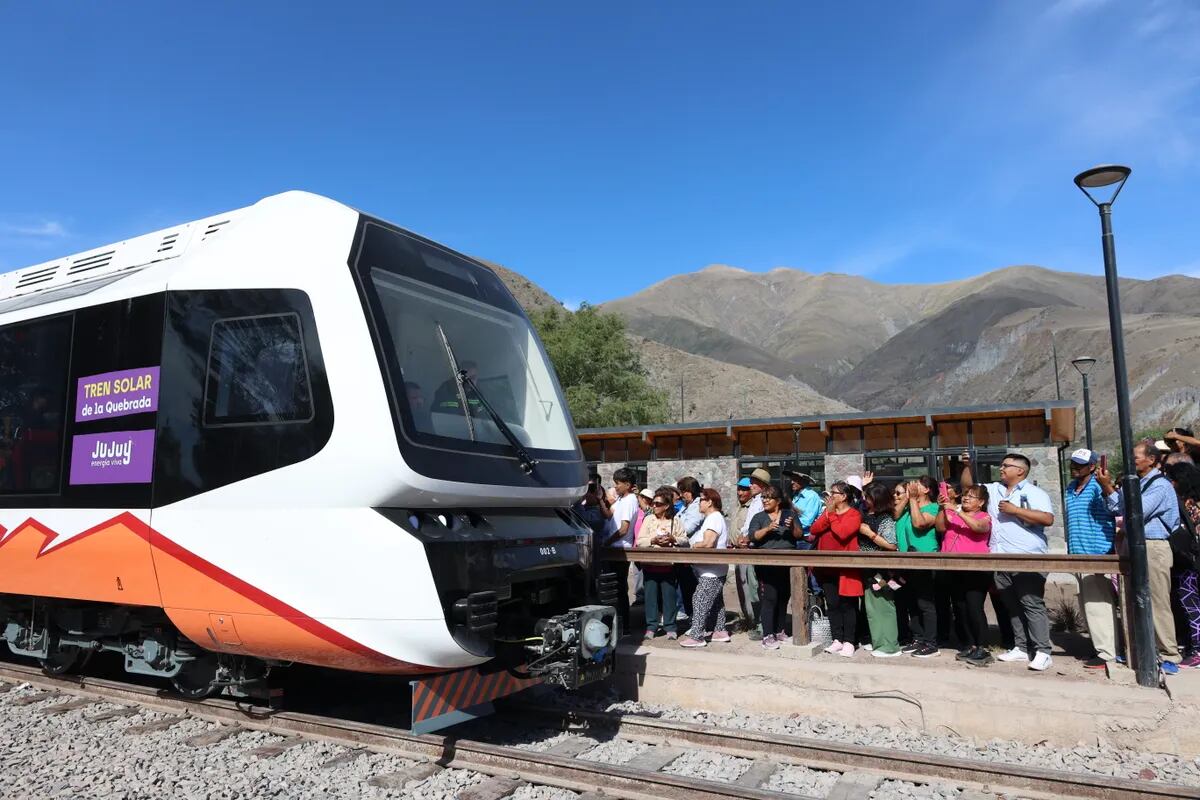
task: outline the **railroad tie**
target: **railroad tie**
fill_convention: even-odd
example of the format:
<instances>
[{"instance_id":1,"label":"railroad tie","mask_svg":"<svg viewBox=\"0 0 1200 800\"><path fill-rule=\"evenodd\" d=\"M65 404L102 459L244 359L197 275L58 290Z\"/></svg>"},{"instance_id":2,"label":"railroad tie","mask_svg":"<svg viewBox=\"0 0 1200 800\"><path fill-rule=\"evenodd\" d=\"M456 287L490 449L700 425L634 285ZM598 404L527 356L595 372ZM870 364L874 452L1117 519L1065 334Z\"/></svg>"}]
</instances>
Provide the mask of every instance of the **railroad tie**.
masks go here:
<instances>
[{"instance_id":1,"label":"railroad tie","mask_svg":"<svg viewBox=\"0 0 1200 800\"><path fill-rule=\"evenodd\" d=\"M848 772L844 773L834 785L826 797L826 800L866 800L878 786L881 780L880 776L859 772Z\"/></svg>"},{"instance_id":2,"label":"railroad tie","mask_svg":"<svg viewBox=\"0 0 1200 800\"><path fill-rule=\"evenodd\" d=\"M652 772L658 772L682 755L685 751L681 748L666 746L656 746L639 754L624 765L627 769Z\"/></svg>"},{"instance_id":3,"label":"railroad tie","mask_svg":"<svg viewBox=\"0 0 1200 800\"><path fill-rule=\"evenodd\" d=\"M157 721L135 726L131 726L124 731L125 735L142 735L166 730L188 718L184 716L172 716Z\"/></svg>"},{"instance_id":4,"label":"railroad tie","mask_svg":"<svg viewBox=\"0 0 1200 800\"><path fill-rule=\"evenodd\" d=\"M329 769L338 767L352 762L366 753L365 748L351 748L323 762L319 766L323 769Z\"/></svg>"},{"instance_id":5,"label":"railroad tie","mask_svg":"<svg viewBox=\"0 0 1200 800\"><path fill-rule=\"evenodd\" d=\"M595 747L597 742L581 737L572 737L561 740L545 750L545 753L568 758L573 758Z\"/></svg>"},{"instance_id":6,"label":"railroad tie","mask_svg":"<svg viewBox=\"0 0 1200 800\"><path fill-rule=\"evenodd\" d=\"M63 693L57 690L50 691L41 691L18 698L12 701L12 705L19 706L26 706L43 701L61 697Z\"/></svg>"},{"instance_id":7,"label":"railroad tie","mask_svg":"<svg viewBox=\"0 0 1200 800\"><path fill-rule=\"evenodd\" d=\"M192 736L184 740L184 744L194 747L207 747L239 734L243 733L246 729L236 725L223 725L214 730L203 732Z\"/></svg>"},{"instance_id":8,"label":"railroad tie","mask_svg":"<svg viewBox=\"0 0 1200 800\"><path fill-rule=\"evenodd\" d=\"M94 715L85 717L85 720L90 723L97 723L113 719L128 717L137 715L141 711L135 707L129 706L123 706L116 709L114 709Z\"/></svg>"},{"instance_id":9,"label":"railroad tie","mask_svg":"<svg viewBox=\"0 0 1200 800\"><path fill-rule=\"evenodd\" d=\"M79 698L75 700L38 709L39 713L49 716L59 715L74 710L92 705L96 702L96 700Z\"/></svg>"},{"instance_id":10,"label":"railroad tie","mask_svg":"<svg viewBox=\"0 0 1200 800\"><path fill-rule=\"evenodd\" d=\"M511 795L527 784L523 781L505 777L491 776L460 791L456 800L500 800Z\"/></svg>"},{"instance_id":11,"label":"railroad tie","mask_svg":"<svg viewBox=\"0 0 1200 800\"><path fill-rule=\"evenodd\" d=\"M432 762L419 762L396 772L371 777L367 782L370 785L387 789L398 789L402 790L413 784L421 782L432 776L442 772L444 768Z\"/></svg>"},{"instance_id":12,"label":"railroad tie","mask_svg":"<svg viewBox=\"0 0 1200 800\"><path fill-rule=\"evenodd\" d=\"M767 758L760 758L755 760L749 769L734 781L735 785L747 788L757 788L769 780L778 768L779 763Z\"/></svg>"},{"instance_id":13,"label":"railroad tie","mask_svg":"<svg viewBox=\"0 0 1200 800\"><path fill-rule=\"evenodd\" d=\"M302 737L294 736L285 739L279 742L258 747L249 751L249 755L259 758L273 758L283 753L287 750L305 743L307 740Z\"/></svg>"}]
</instances>

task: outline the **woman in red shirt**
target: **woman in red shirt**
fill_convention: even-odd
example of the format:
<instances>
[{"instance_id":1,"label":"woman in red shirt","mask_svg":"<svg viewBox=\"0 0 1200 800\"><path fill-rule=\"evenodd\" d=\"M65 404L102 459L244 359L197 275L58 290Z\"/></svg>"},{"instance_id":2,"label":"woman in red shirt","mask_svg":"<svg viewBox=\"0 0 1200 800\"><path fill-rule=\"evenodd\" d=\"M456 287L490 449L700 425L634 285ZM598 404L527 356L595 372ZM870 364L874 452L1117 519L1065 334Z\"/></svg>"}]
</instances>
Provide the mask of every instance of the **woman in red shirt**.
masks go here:
<instances>
[{"instance_id":1,"label":"woman in red shirt","mask_svg":"<svg viewBox=\"0 0 1200 800\"><path fill-rule=\"evenodd\" d=\"M826 598L833 642L824 652L853 657L858 604L858 599L864 592L861 571L854 569L819 569L814 571ZM838 481L830 489L824 511L811 526L811 532L817 541L817 550L859 551L858 536L863 521L861 514L854 506L858 490L846 482Z\"/></svg>"}]
</instances>

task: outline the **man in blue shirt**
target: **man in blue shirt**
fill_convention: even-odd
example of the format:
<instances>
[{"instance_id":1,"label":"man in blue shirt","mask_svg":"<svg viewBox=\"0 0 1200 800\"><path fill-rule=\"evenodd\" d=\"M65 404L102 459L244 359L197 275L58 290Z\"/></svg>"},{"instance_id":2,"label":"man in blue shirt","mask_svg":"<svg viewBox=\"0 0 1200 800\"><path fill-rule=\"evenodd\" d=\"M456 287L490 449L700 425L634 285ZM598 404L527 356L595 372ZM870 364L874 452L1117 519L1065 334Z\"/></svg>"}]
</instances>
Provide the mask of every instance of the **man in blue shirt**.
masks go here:
<instances>
[{"instance_id":1,"label":"man in blue shirt","mask_svg":"<svg viewBox=\"0 0 1200 800\"><path fill-rule=\"evenodd\" d=\"M1135 469L1140 481L1147 555L1149 563L1149 581L1157 650L1163 671L1168 674L1176 674L1180 657L1176 641L1171 601L1171 571L1173 559L1168 534L1180 524L1178 501L1171 483L1158 468L1158 453L1152 441L1145 440L1136 444L1133 451ZM1104 469L1096 471L1096 477L1102 488L1109 510L1116 515L1124 514L1124 499L1121 491L1115 489L1110 474Z\"/></svg>"},{"instance_id":2,"label":"man in blue shirt","mask_svg":"<svg viewBox=\"0 0 1200 800\"><path fill-rule=\"evenodd\" d=\"M807 535L811 526L824 510L824 504L819 494L811 487L813 480L810 476L804 473L793 471L784 471L783 475L790 480L792 495L792 503L803 534ZM799 541L796 545L802 549L808 549L802 545L811 546L807 541Z\"/></svg>"},{"instance_id":3,"label":"man in blue shirt","mask_svg":"<svg viewBox=\"0 0 1200 800\"><path fill-rule=\"evenodd\" d=\"M1086 555L1105 555L1112 552L1115 534L1115 520L1109 509L1099 482L1094 476L1099 459L1093 451L1081 448L1072 453L1069 465L1072 477L1065 492L1064 503L1067 519L1068 553ZM1087 669L1106 669L1108 663L1115 659L1115 625L1116 593L1110 576L1102 574L1076 575L1079 585L1079 596L1095 653L1084 665Z\"/></svg>"}]
</instances>

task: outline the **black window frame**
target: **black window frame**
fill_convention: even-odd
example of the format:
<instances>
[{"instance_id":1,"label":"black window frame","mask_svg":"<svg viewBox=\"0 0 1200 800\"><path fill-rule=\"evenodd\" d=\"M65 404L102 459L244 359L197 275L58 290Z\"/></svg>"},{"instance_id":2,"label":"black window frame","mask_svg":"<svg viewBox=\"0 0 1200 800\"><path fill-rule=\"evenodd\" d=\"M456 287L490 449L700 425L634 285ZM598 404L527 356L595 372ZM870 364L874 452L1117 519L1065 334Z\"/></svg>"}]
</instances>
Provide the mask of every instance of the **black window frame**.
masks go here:
<instances>
[{"instance_id":1,"label":"black window frame","mask_svg":"<svg viewBox=\"0 0 1200 800\"><path fill-rule=\"evenodd\" d=\"M314 400L311 370L307 349L304 339L303 319L295 310L266 314L221 318L213 321L210 330L204 385L202 427L206 429L251 426L301 424L311 423L316 416L316 404ZM304 378L307 391L307 416L282 419L273 418L268 415L259 415L254 419L231 421L210 421L210 394L213 390L216 378L213 372L213 354L216 342L218 326L239 322L286 318L295 319L296 342L299 346L304 370Z\"/></svg>"}]
</instances>

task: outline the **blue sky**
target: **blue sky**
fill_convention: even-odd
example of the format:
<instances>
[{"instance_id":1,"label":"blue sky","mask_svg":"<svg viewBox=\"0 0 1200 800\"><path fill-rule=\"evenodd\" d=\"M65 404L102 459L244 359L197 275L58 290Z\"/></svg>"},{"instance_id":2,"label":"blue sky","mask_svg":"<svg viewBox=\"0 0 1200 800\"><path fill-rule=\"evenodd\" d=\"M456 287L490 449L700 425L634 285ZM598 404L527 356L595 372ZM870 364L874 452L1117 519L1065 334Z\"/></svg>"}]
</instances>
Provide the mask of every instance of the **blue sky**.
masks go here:
<instances>
[{"instance_id":1,"label":"blue sky","mask_svg":"<svg viewBox=\"0 0 1200 800\"><path fill-rule=\"evenodd\" d=\"M1100 272L1097 214L1070 181L1075 172L1101 162L1127 162L1135 170L1115 209L1122 274L1141 277L1200 271L1200 4L1189 0L833 4L765 2L746 8L723 2L477 3L220 3L199 8L152 3L7 3L0 10L0 269L12 269L238 206L292 187L322 193L525 274L568 303L604 301L715 262L763 271L780 266L855 273L890 282L930 282L965 277L1010 264L1031 263L1073 271Z\"/></svg>"}]
</instances>

